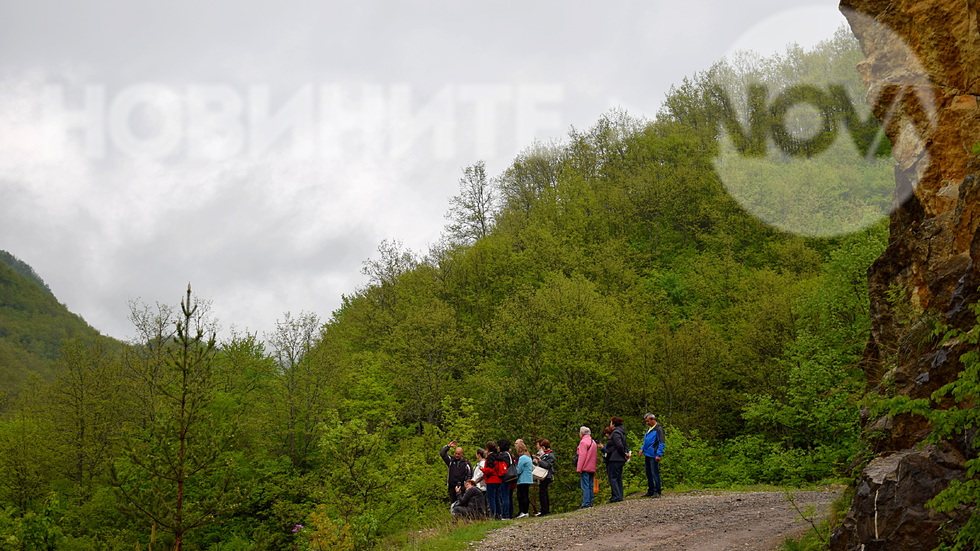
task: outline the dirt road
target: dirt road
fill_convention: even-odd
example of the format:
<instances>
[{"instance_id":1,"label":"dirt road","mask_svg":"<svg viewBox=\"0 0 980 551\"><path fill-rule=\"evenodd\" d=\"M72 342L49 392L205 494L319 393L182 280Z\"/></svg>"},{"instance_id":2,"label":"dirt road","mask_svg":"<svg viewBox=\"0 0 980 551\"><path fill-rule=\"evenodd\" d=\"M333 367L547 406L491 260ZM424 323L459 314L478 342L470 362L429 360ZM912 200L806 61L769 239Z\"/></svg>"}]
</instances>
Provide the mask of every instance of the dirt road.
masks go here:
<instances>
[{"instance_id":1,"label":"dirt road","mask_svg":"<svg viewBox=\"0 0 980 551\"><path fill-rule=\"evenodd\" d=\"M550 550L605 551L655 550L660 551L732 551L736 550L769 551L777 549L787 537L794 537L811 527L789 503L785 492L751 492L747 493L693 493L666 495L660 499L637 498L553 517L508 521L502 528L492 531L483 542L476 543L473 547L503 551ZM826 516L830 505L840 494L840 488L823 491L794 492L795 502L804 512L808 504L813 504L822 519Z\"/></svg>"}]
</instances>

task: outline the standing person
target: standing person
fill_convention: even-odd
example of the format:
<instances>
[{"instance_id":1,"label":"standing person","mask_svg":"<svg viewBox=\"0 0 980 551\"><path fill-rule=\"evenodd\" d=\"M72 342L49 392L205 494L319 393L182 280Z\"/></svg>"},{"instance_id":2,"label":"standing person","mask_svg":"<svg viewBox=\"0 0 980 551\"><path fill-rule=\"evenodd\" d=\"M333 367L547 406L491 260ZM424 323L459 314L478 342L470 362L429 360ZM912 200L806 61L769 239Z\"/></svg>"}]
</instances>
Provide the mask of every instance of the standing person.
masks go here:
<instances>
[{"instance_id":1,"label":"standing person","mask_svg":"<svg viewBox=\"0 0 980 551\"><path fill-rule=\"evenodd\" d=\"M440 455L443 460L448 466L448 471L447 482L449 503L454 503L459 495L463 490L463 483L472 476L471 466L468 460L464 458L463 452L463 448L457 446L457 442L454 439L440 450ZM454 455L450 457L447 450L454 447Z\"/></svg>"},{"instance_id":2,"label":"standing person","mask_svg":"<svg viewBox=\"0 0 980 551\"><path fill-rule=\"evenodd\" d=\"M626 435L622 417L612 417L610 423L611 431L606 444L603 449L611 492L609 503L622 501L624 497L623 469L628 458L627 453Z\"/></svg>"},{"instance_id":3,"label":"standing person","mask_svg":"<svg viewBox=\"0 0 980 551\"><path fill-rule=\"evenodd\" d=\"M532 472L533 470L533 462L529 452L523 441L518 441L515 445L515 451L518 456L518 478L516 485L517 498L519 509L518 519L527 517L529 508L529 490L534 481Z\"/></svg>"},{"instance_id":4,"label":"standing person","mask_svg":"<svg viewBox=\"0 0 980 551\"><path fill-rule=\"evenodd\" d=\"M500 456L496 442L492 441L487 441L487 455L484 466L482 468L487 490L487 498L492 517L496 519L500 519L502 514L501 494L503 490L503 485L500 477L497 472L497 463L500 462Z\"/></svg>"},{"instance_id":5,"label":"standing person","mask_svg":"<svg viewBox=\"0 0 980 551\"><path fill-rule=\"evenodd\" d=\"M550 485L554 479L554 468L556 461L556 457L550 446L550 441L546 439L539 439L537 442L538 458L535 460L535 464L549 471L548 475L539 481L539 499L540 509L536 516L545 516L550 514L550 504L549 489Z\"/></svg>"},{"instance_id":6,"label":"standing person","mask_svg":"<svg viewBox=\"0 0 980 551\"><path fill-rule=\"evenodd\" d=\"M643 416L648 427L644 441L641 451L645 461L645 467L648 486L646 497L660 498L662 490L662 485L660 473L660 462L664 453L665 447L664 432L662 427L658 423L654 414L648 413Z\"/></svg>"},{"instance_id":7,"label":"standing person","mask_svg":"<svg viewBox=\"0 0 980 551\"><path fill-rule=\"evenodd\" d=\"M501 501L501 519L511 519L513 516L513 502L514 504L513 494L516 484L512 482L502 484ZM515 462L510 452L510 442L506 439L499 439L497 444L503 465L498 465L499 470L497 475L502 477L506 472L509 466Z\"/></svg>"},{"instance_id":8,"label":"standing person","mask_svg":"<svg viewBox=\"0 0 980 551\"><path fill-rule=\"evenodd\" d=\"M486 492L486 483L484 477L483 468L485 465L487 455L487 451L480 447L476 452L476 463L472 469L473 473L471 480L473 480L481 491Z\"/></svg>"},{"instance_id":9,"label":"standing person","mask_svg":"<svg viewBox=\"0 0 980 551\"><path fill-rule=\"evenodd\" d=\"M576 470L580 475L580 484L582 492L582 503L580 509L588 508L593 506L594 496L594 479L596 468L598 447L595 441L591 437L591 431L586 425L580 428L580 442L577 449L578 460Z\"/></svg>"}]
</instances>

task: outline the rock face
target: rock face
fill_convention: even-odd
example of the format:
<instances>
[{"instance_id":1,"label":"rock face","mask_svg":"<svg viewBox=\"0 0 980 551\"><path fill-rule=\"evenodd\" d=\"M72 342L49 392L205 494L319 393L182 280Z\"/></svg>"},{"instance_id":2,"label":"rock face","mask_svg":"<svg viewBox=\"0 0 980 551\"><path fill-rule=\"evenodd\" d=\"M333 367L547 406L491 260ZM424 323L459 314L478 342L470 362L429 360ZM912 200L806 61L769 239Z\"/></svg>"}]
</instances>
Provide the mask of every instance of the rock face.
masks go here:
<instances>
[{"instance_id":1,"label":"rock face","mask_svg":"<svg viewBox=\"0 0 980 551\"><path fill-rule=\"evenodd\" d=\"M873 330L863 359L871 393L893 392L923 399L958 375L961 350L956 344L939 347L929 337L930 323L939 322L966 329L976 322L968 307L980 298L980 239L976 238L980 215L980 166L971 150L980 139L980 28L980 4L975 0L843 0L840 6L868 58L858 67L869 88L869 98L893 145L897 197L908 197L891 216L889 246L868 272ZM924 504L956 478L964 478L964 462L972 451L965 441L957 441L919 449L930 428L920 417L871 418L866 411L863 420L875 458L863 470L851 509L832 537L831 550L931 550L939 543L940 526L946 521L963 522L927 509ZM896 83L916 93L896 94Z\"/></svg>"}]
</instances>

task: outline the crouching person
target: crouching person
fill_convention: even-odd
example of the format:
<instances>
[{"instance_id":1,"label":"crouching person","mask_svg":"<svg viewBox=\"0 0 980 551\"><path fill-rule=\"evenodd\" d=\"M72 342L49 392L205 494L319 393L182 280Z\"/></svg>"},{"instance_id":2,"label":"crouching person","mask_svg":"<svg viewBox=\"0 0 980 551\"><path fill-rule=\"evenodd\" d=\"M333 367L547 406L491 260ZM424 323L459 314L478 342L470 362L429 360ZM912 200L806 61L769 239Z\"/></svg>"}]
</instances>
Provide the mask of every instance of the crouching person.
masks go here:
<instances>
[{"instance_id":1,"label":"crouching person","mask_svg":"<svg viewBox=\"0 0 980 551\"><path fill-rule=\"evenodd\" d=\"M465 490L454 504L452 508L452 512L454 520L463 519L485 519L487 516L487 503L485 495L477 486L473 480L465 480Z\"/></svg>"}]
</instances>

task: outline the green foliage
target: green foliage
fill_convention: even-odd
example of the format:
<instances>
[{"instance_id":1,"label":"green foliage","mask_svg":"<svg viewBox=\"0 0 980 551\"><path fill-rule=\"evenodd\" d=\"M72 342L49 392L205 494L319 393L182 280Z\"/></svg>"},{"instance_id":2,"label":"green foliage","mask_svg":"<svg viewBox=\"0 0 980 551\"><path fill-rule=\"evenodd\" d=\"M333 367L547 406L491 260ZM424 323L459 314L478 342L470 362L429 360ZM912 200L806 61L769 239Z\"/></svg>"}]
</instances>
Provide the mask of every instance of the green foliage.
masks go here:
<instances>
[{"instance_id":1,"label":"green foliage","mask_svg":"<svg viewBox=\"0 0 980 551\"><path fill-rule=\"evenodd\" d=\"M12 510L0 510L0 550L23 551L52 551L60 549L64 536L59 524L63 511L58 497L52 494L46 498L42 506L36 511L29 511L19 516L14 514Z\"/></svg>"},{"instance_id":2,"label":"green foliage","mask_svg":"<svg viewBox=\"0 0 980 551\"><path fill-rule=\"evenodd\" d=\"M575 419L599 419L616 395L619 382L613 366L625 366L628 360L630 341L627 325L616 302L602 296L591 282L581 277L570 278L558 274L544 282L540 288L519 293L501 307L500 317L490 338L493 348L498 351L494 361L485 364L483 375L476 384L481 385L482 410L491 418L511 423L497 427L509 429L509 434L529 434L537 438L560 431L568 433L574 429Z\"/></svg>"},{"instance_id":3,"label":"green foliage","mask_svg":"<svg viewBox=\"0 0 980 551\"><path fill-rule=\"evenodd\" d=\"M432 513L444 492L445 467L436 453L441 446L434 436L409 436L403 431L388 427L377 427L372 431L363 419L341 420L332 412L324 423L321 444L324 461L322 476L315 493L320 503L312 520L329 533L329 537L349 542L351 549L368 549L379 538L405 528L421 516ZM435 458L438 463L425 461L426 456ZM425 454L419 450L433 450Z\"/></svg>"},{"instance_id":4,"label":"green foliage","mask_svg":"<svg viewBox=\"0 0 980 551\"><path fill-rule=\"evenodd\" d=\"M850 499L846 492L844 497L839 499L832 504L830 517L819 522L813 503L801 508L795 501L795 495L791 492L787 492L787 500L792 508L798 513L797 521L803 521L811 526L797 539L788 539L783 542L781 551L824 551L828 548L830 533L850 504Z\"/></svg>"},{"instance_id":5,"label":"green foliage","mask_svg":"<svg viewBox=\"0 0 980 551\"><path fill-rule=\"evenodd\" d=\"M664 486L669 488L678 486L693 487L715 483L716 478L714 471L718 455L716 448L700 435L697 430L685 431L665 427L665 439L668 445L661 466L662 477ZM638 477L645 481L643 461L641 456L639 461L630 461L631 464L638 464ZM642 442L642 434L637 441L639 446Z\"/></svg>"},{"instance_id":6,"label":"green foliage","mask_svg":"<svg viewBox=\"0 0 980 551\"><path fill-rule=\"evenodd\" d=\"M6 264L10 268L16 273L38 285L40 288L53 297L55 297L49 286L43 280L39 274L29 265L7 251L0 250L0 263Z\"/></svg>"},{"instance_id":7,"label":"green foliage","mask_svg":"<svg viewBox=\"0 0 980 551\"><path fill-rule=\"evenodd\" d=\"M236 508L241 497L241 480L237 479L236 459L229 451L235 429L235 412L216 391L215 372L216 341L213 333L207 334L211 323L203 306L193 297L189 285L187 294L181 303L181 312L166 333L160 332L153 339L162 349L163 363L159 370L154 362L145 362L139 374L156 400L138 431L129 439L127 449L115 464L114 483L138 516L146 518L172 537L174 549L180 551L187 533L211 523ZM154 324L158 327L170 325L164 319Z\"/></svg>"},{"instance_id":8,"label":"green foliage","mask_svg":"<svg viewBox=\"0 0 980 551\"><path fill-rule=\"evenodd\" d=\"M60 459L58 467L59 474L73 483L67 494L83 503L98 486L105 483L105 475L109 472L123 426L120 422L131 406L128 401L121 362L113 343L104 338L87 344L75 339L66 343L57 363L59 374L44 397L44 415L54 429L50 436L50 446L56 451L55 456Z\"/></svg>"},{"instance_id":9,"label":"green foliage","mask_svg":"<svg viewBox=\"0 0 980 551\"><path fill-rule=\"evenodd\" d=\"M139 539L138 535L142 530L142 526L134 526L129 516L123 513L125 506L122 499L114 489L108 486L100 486L84 502L74 507L65 506L65 513L59 524L66 535L60 546L61 549L109 550L129 547Z\"/></svg>"},{"instance_id":10,"label":"green foliage","mask_svg":"<svg viewBox=\"0 0 980 551\"><path fill-rule=\"evenodd\" d=\"M468 397L461 397L455 402L448 396L443 399L442 409L445 413L442 433L447 441L456 440L465 450L474 450L484 447L486 440L484 439L485 433L484 429L485 423L475 405L475 399Z\"/></svg>"},{"instance_id":11,"label":"green foliage","mask_svg":"<svg viewBox=\"0 0 980 551\"><path fill-rule=\"evenodd\" d=\"M296 526L297 549L305 551L352 551L356 548L352 534L349 526L331 518L324 507L320 506L310 516L310 527Z\"/></svg>"},{"instance_id":12,"label":"green foliage","mask_svg":"<svg viewBox=\"0 0 980 551\"><path fill-rule=\"evenodd\" d=\"M273 425L269 429L276 440L274 444L284 452L300 470L307 470L315 458L321 412L327 406L328 398L327 393L329 373L316 344L320 337L321 323L316 314L306 313L294 318L287 313L284 320L279 321L275 332L270 336L275 362L273 369L278 370L279 376L269 378L268 389L275 398L270 404L267 413L273 420Z\"/></svg>"},{"instance_id":13,"label":"green foliage","mask_svg":"<svg viewBox=\"0 0 980 551\"><path fill-rule=\"evenodd\" d=\"M122 348L60 318L63 309L41 287L0 263L0 384L17 381L18 400L8 400L0 428L0 546L22 546L27 529L56 538L63 549L190 548L216 550L319 548L366 550L399 540L401 532L445 525L443 444L455 438L470 457L489 440L548 438L558 457L557 477L551 488L555 512L578 505L578 481L570 464L580 425L590 426L597 437L613 415L624 418L634 454L642 442L642 413L654 411L665 424L667 449L662 465L666 488L806 483L833 476L854 450L857 428L855 393L865 384L855 367L870 328L865 271L885 243L884 223L846 237L806 238L782 233L748 214L729 194L714 167L722 157L708 75L697 75L671 92L660 115L647 122L612 110L587 129L573 129L564 141L530 146L495 178L478 162L465 169L450 214L451 234L425 256L387 240L364 266L368 284L350 294L326 322L315 313L286 314L271 335L236 334L221 344L214 339L206 305L187 296L181 308L132 306L135 341ZM859 86L853 42L839 37L809 53L794 48L785 55L743 66L775 82L795 82L806 71L838 75L847 86ZM827 183L828 209L850 209L861 200ZM866 178L849 167L821 165L815 161L797 169L802 176L829 170L843 177ZM624 470L629 488L645 487L642 458L637 453ZM778 179L771 168L742 167L756 185ZM734 80L740 73L720 64L712 70ZM790 214L801 220L805 205L788 204ZM895 404L913 411L928 409L928 403ZM48 506L52 489L62 495L55 510Z\"/></svg>"},{"instance_id":14,"label":"green foliage","mask_svg":"<svg viewBox=\"0 0 980 551\"><path fill-rule=\"evenodd\" d=\"M447 519L423 531L414 531L403 533L387 539L379 544L378 548L389 549L399 549L415 551L457 551L471 546L475 546L485 539L489 531L500 526L492 521L470 521L463 523L458 523Z\"/></svg>"},{"instance_id":15,"label":"green foliage","mask_svg":"<svg viewBox=\"0 0 980 551\"><path fill-rule=\"evenodd\" d=\"M890 145L863 99L866 93L852 70L864 57L849 30L841 29L834 37L808 53L792 46L785 55L764 59L751 52L741 52L718 63L696 80L688 92L715 106L722 138L715 166L728 189L741 205L777 228L813 236L833 236L858 231L889 212L894 184L891 161L878 159L890 156Z\"/></svg>"},{"instance_id":16,"label":"green foliage","mask_svg":"<svg viewBox=\"0 0 980 551\"><path fill-rule=\"evenodd\" d=\"M902 394L878 400L873 404L875 413L883 412L890 416L913 415L921 416L929 421L932 430L926 441L934 443L961 437L973 451L965 462L965 479L953 479L946 488L928 502L927 506L941 513L965 515L965 520L953 533L944 534L945 538L937 550L962 551L976 548L980 543L980 515L977 508L980 503L980 460L977 456L980 443L976 438L975 432L980 423L980 410L976 407L980 389L980 353L976 350L980 342L980 322L965 330L941 326L934 329L934 335L943 337L938 347L960 347L964 350L959 359L962 368L955 379L937 390L928 398L913 398ZM980 314L980 305L974 304L970 308L974 315Z\"/></svg>"},{"instance_id":17,"label":"green foliage","mask_svg":"<svg viewBox=\"0 0 980 551\"><path fill-rule=\"evenodd\" d=\"M46 440L47 431L44 422L22 415L17 415L0 423L0 498L5 503L13 504L22 514L31 511L40 501L47 492L53 473L51 468L55 458L49 449Z\"/></svg>"},{"instance_id":18,"label":"green foliage","mask_svg":"<svg viewBox=\"0 0 980 551\"><path fill-rule=\"evenodd\" d=\"M795 339L787 346L781 363L786 374L782 387L773 393L756 395L745 405L742 416L750 430L780 444L779 456L793 450L805 450L812 459L809 474L790 468L805 480L816 480L830 476L848 460L853 452L859 432L856 397L865 383L856 367L870 328L870 322L866 312L868 302L865 269L885 246L885 230L881 224L867 231L847 237L830 253L830 260L823 274L810 282L795 304Z\"/></svg>"},{"instance_id":19,"label":"green foliage","mask_svg":"<svg viewBox=\"0 0 980 551\"><path fill-rule=\"evenodd\" d=\"M923 412L934 428L929 440L936 441L957 436L970 435L968 440L973 448L972 456L966 462L965 480L952 480L949 485L926 505L940 512L951 513L966 508L969 512L966 522L950 537L951 541L939 548L960 551L977 548L980 542L980 461L976 454L980 446L975 433L980 424L980 411L977 407L977 400L980 395L980 352L976 349L980 341L980 322L967 331L952 329L945 332L944 342L964 344L968 350L959 357L962 367L956 379L934 392L930 399L937 404L944 403L946 407L929 408ZM980 306L974 304L971 308L975 315L980 314Z\"/></svg>"},{"instance_id":20,"label":"green foliage","mask_svg":"<svg viewBox=\"0 0 980 551\"><path fill-rule=\"evenodd\" d=\"M807 522L810 526L812 531L807 532L818 538L816 539L825 545L829 543L829 531L819 525L817 520L816 505L811 503L801 507L799 503L797 503L795 494L792 492L787 492L786 499L799 516L795 520Z\"/></svg>"},{"instance_id":21,"label":"green foliage","mask_svg":"<svg viewBox=\"0 0 980 551\"><path fill-rule=\"evenodd\" d=\"M59 355L59 348L66 340L74 338L91 339L99 334L59 302L30 267L11 256L6 260L7 253L0 251L0 414L9 407L11 400L21 394L31 375L50 381L58 370L54 363Z\"/></svg>"}]
</instances>

